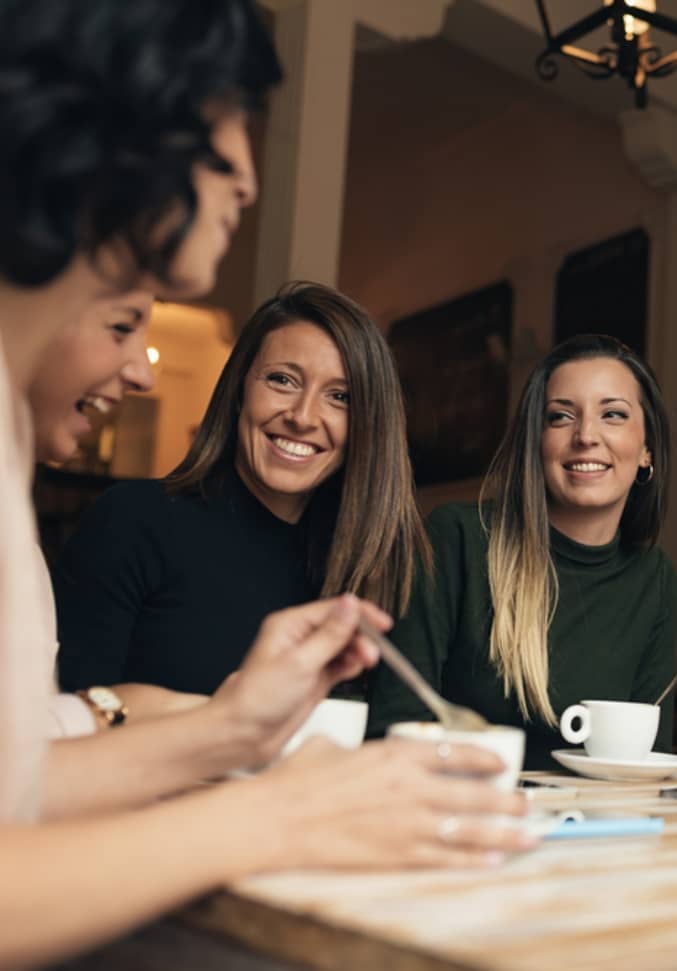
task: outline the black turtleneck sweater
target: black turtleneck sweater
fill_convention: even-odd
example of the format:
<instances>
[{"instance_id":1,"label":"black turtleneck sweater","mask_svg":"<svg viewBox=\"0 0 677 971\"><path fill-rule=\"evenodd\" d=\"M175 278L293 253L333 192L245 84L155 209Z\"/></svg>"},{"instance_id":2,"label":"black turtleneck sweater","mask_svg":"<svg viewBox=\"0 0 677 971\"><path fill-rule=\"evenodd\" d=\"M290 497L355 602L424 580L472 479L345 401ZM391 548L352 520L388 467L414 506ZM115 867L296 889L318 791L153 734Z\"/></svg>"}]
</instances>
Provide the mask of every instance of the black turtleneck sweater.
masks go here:
<instances>
[{"instance_id":1,"label":"black turtleneck sweater","mask_svg":"<svg viewBox=\"0 0 677 971\"><path fill-rule=\"evenodd\" d=\"M550 699L558 718L566 707L587 698L654 702L674 674L677 625L677 579L668 557L657 547L647 551L625 551L618 537L607 545L591 547L578 544L552 529L551 549L559 583L559 600L549 633ZM559 734L537 717L525 724L514 696L504 697L502 683L488 657L492 610L487 575L487 540L480 523L477 506L454 504L435 509L427 524L435 555L435 577L419 582L405 619L397 624L392 638L428 679L449 699L477 710L494 723L523 726L527 732L526 768L558 768L549 755L551 749L568 747ZM371 701L369 735L381 734L394 721L432 717L392 673L381 665L375 676ZM673 697L664 702L655 750L671 751Z\"/></svg>"},{"instance_id":2,"label":"black turtleneck sweater","mask_svg":"<svg viewBox=\"0 0 677 971\"><path fill-rule=\"evenodd\" d=\"M59 669L62 687L69 691L96 684L146 682L188 692L211 693L241 664L263 618L272 611L311 600L316 593L306 577L305 526L291 525L277 518L250 493L233 470L220 496L209 500L193 495L169 496L162 481L149 480L116 486L104 494L88 511L61 558L54 575L60 644Z\"/></svg>"}]
</instances>

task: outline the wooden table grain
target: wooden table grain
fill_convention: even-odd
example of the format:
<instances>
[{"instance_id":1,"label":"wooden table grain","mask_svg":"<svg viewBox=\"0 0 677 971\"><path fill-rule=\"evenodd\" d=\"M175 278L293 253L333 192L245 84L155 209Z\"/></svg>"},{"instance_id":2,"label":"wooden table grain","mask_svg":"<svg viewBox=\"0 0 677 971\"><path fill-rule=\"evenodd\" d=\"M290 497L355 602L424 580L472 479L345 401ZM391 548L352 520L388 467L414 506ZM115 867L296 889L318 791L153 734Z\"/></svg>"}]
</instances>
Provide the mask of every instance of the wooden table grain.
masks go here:
<instances>
[{"instance_id":1,"label":"wooden table grain","mask_svg":"<svg viewBox=\"0 0 677 971\"><path fill-rule=\"evenodd\" d=\"M659 797L659 790L677 783L603 783L565 775L528 773L532 780L553 783L553 788L531 789L533 806L557 810L573 808L622 815L658 815L665 818L665 831L660 835L544 842L535 850L509 860L501 868L482 871L402 871L374 874L350 872L293 872L253 877L184 909L170 925L215 948L236 948L240 957L251 954L251 968L305 968L317 971L612 971L673 971L677 966L677 802ZM162 962L164 969L216 967L200 960L194 948L190 964ZM160 967L136 961L135 969ZM109 966L100 962L94 966L102 971Z\"/></svg>"},{"instance_id":2,"label":"wooden table grain","mask_svg":"<svg viewBox=\"0 0 677 971\"><path fill-rule=\"evenodd\" d=\"M528 773L532 780L555 783L563 788L531 789L533 806L632 815L661 815L667 820L663 835L545 842L535 850L488 871L436 871L375 874L337 873L287 873L253 878L191 907L182 917L193 927L219 932L251 948L299 966L328 971L351 968L390 971L479 971L538 971L670 969L677 969L677 801L658 798L658 791L671 783L605 783L568 776Z\"/></svg>"}]
</instances>

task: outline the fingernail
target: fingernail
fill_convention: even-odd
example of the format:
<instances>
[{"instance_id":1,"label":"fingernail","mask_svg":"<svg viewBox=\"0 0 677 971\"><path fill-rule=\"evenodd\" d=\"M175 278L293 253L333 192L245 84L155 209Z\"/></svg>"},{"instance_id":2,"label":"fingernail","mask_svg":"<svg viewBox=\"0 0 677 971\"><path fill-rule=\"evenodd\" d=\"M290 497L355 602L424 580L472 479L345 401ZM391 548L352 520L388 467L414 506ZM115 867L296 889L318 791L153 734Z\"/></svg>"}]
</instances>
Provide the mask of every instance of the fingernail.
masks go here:
<instances>
[{"instance_id":1,"label":"fingernail","mask_svg":"<svg viewBox=\"0 0 677 971\"><path fill-rule=\"evenodd\" d=\"M338 619L345 619L352 616L355 610L356 598L351 594L343 594L338 599L332 608L331 613L332 616Z\"/></svg>"},{"instance_id":2,"label":"fingernail","mask_svg":"<svg viewBox=\"0 0 677 971\"><path fill-rule=\"evenodd\" d=\"M449 816L441 821L437 830L439 838L446 842L452 842L461 827L461 821L457 817Z\"/></svg>"},{"instance_id":3,"label":"fingernail","mask_svg":"<svg viewBox=\"0 0 677 971\"><path fill-rule=\"evenodd\" d=\"M527 832L519 833L519 843L521 848L528 849L534 847L540 843L540 837L534 835Z\"/></svg>"},{"instance_id":4,"label":"fingernail","mask_svg":"<svg viewBox=\"0 0 677 971\"><path fill-rule=\"evenodd\" d=\"M499 851L489 851L483 855L483 862L488 866L497 866L503 863L506 858L506 854Z\"/></svg>"},{"instance_id":5,"label":"fingernail","mask_svg":"<svg viewBox=\"0 0 677 971\"><path fill-rule=\"evenodd\" d=\"M370 663L375 664L380 660L380 655L378 649L372 644L367 644L367 651Z\"/></svg>"}]
</instances>

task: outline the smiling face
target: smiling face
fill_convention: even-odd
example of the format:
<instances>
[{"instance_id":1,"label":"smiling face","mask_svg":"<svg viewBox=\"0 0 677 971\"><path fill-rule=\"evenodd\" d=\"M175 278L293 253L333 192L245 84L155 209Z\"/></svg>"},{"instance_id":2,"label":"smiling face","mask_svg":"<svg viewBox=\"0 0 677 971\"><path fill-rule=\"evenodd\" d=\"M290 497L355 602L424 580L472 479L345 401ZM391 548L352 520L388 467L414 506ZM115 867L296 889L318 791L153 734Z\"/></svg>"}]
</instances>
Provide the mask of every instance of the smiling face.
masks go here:
<instances>
[{"instance_id":1,"label":"smiling face","mask_svg":"<svg viewBox=\"0 0 677 971\"><path fill-rule=\"evenodd\" d=\"M42 460L65 461L73 455L79 438L91 428L85 412L89 406L103 411L116 404L128 389L147 390L152 386L152 376L145 352L145 333L153 297L143 289L118 295L114 292L129 271L127 257L113 245L100 247L95 272L84 259L75 262L83 264L87 286L75 279L69 285L72 306L77 306L78 324L64 324L45 352L41 349L39 370L33 368L29 396L34 414L37 453ZM206 293L213 285L219 262L228 249L239 224L241 209L255 202L257 186L250 150L246 113L214 105L206 113L213 118L210 141L217 155L229 164L232 171L218 171L203 164L194 165L192 177L197 198L195 215L171 265L171 276L181 282L181 286L168 286L144 274L140 286L182 295ZM160 233L164 235L175 229L176 215L170 216ZM52 307L67 301L52 299Z\"/></svg>"},{"instance_id":2,"label":"smiling face","mask_svg":"<svg viewBox=\"0 0 677 971\"><path fill-rule=\"evenodd\" d=\"M638 382L625 364L612 358L594 357L565 363L554 370L546 387L546 406L541 448L550 522L560 531L580 542L596 545L611 541L617 530L626 501L640 467L647 468L651 463L651 455L645 444L645 426Z\"/></svg>"},{"instance_id":3,"label":"smiling face","mask_svg":"<svg viewBox=\"0 0 677 971\"><path fill-rule=\"evenodd\" d=\"M314 490L343 464L348 431L349 392L345 369L340 353L330 336L316 325L300 321L277 328L266 336L245 380L237 434L236 469L249 490L275 515L289 522L298 522Z\"/></svg>"},{"instance_id":4,"label":"smiling face","mask_svg":"<svg viewBox=\"0 0 677 971\"><path fill-rule=\"evenodd\" d=\"M35 425L36 452L38 459L60 462L68 460L76 450L78 441L91 427L87 415L89 408L104 414L117 404L128 390L147 391L152 387L153 377L146 353L146 333L153 297L144 291L135 291L112 298L106 297L92 303L77 322L67 327L49 346L29 388L29 398Z\"/></svg>"},{"instance_id":5,"label":"smiling face","mask_svg":"<svg viewBox=\"0 0 677 971\"><path fill-rule=\"evenodd\" d=\"M183 282L182 295L202 295L214 285L218 264L229 248L240 221L241 210L255 201L257 193L257 183L252 159L245 111L231 111L224 114L222 107L211 131L211 143L216 154L230 165L232 172L218 171L203 164L196 164L193 169L193 184L197 197L197 209L190 227L179 247L172 265L172 276Z\"/></svg>"}]
</instances>

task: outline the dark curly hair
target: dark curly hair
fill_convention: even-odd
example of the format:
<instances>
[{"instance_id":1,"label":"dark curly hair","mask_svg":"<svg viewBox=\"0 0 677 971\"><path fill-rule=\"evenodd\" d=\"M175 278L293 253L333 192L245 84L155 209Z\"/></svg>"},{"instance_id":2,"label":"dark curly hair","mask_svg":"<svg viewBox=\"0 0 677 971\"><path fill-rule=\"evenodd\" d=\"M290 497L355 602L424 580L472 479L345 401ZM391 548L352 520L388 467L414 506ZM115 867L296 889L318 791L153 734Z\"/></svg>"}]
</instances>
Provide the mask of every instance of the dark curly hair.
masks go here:
<instances>
[{"instance_id":1,"label":"dark curly hair","mask_svg":"<svg viewBox=\"0 0 677 971\"><path fill-rule=\"evenodd\" d=\"M0 0L0 275L15 285L32 286L47 283L65 269L78 251L93 257L102 244L118 238L127 245L137 267L167 281L172 258L194 219L197 202L190 174L197 161L228 172L233 168L212 150L205 106L220 98L226 106L250 108L261 104L268 89L282 78L274 49L249 0ZM177 228L159 242L157 229L170 213L182 213Z\"/></svg>"}]
</instances>

